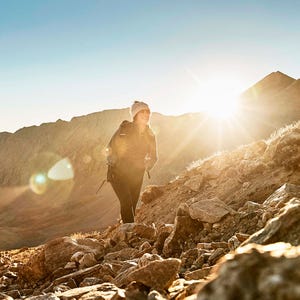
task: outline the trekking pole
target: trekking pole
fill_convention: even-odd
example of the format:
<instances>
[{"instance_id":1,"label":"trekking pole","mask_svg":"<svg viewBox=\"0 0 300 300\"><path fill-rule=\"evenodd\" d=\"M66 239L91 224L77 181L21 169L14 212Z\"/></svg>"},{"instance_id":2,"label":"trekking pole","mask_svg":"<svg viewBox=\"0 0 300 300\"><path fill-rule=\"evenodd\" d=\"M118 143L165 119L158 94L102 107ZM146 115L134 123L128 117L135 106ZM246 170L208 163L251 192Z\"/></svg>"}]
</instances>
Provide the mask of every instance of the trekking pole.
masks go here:
<instances>
[{"instance_id":1,"label":"trekking pole","mask_svg":"<svg viewBox=\"0 0 300 300\"><path fill-rule=\"evenodd\" d=\"M96 193L97 194L107 180L105 178L100 185Z\"/></svg>"}]
</instances>

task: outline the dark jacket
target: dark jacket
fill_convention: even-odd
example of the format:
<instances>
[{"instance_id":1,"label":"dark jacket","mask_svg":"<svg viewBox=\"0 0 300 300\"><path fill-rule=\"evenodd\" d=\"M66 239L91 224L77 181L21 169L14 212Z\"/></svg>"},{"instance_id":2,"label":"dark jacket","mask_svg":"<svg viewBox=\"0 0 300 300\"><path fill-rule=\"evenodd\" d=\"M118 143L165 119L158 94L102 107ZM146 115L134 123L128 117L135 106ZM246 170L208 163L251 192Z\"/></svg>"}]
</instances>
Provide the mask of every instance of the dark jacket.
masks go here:
<instances>
[{"instance_id":1,"label":"dark jacket","mask_svg":"<svg viewBox=\"0 0 300 300\"><path fill-rule=\"evenodd\" d=\"M107 148L107 160L109 165L113 166L115 170L119 170L123 173L129 172L132 170L144 171L145 169L149 170L153 167L157 160L156 138L153 132L148 125L142 134L139 133L138 126L133 122L126 121L122 122L117 131L115 132L110 141Z\"/></svg>"}]
</instances>

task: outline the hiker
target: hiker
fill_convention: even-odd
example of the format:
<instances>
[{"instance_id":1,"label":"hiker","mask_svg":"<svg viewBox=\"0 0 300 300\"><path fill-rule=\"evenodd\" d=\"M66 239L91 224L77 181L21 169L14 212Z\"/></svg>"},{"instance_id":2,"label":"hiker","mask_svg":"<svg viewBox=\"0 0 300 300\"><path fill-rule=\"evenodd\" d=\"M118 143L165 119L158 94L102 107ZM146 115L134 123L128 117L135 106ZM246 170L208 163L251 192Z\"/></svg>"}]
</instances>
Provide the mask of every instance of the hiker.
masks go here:
<instances>
[{"instance_id":1,"label":"hiker","mask_svg":"<svg viewBox=\"0 0 300 300\"><path fill-rule=\"evenodd\" d=\"M147 104L139 101L135 101L130 108L130 113L132 118L131 122L126 120L122 122L118 129L114 134L111 139L106 150L107 152L107 162L108 166L107 181L110 182L120 202L121 212L121 216L123 223L130 223L134 222L135 210L139 197L145 171L149 172L153 167L157 160L156 138L153 132L149 126L150 116L150 110Z\"/></svg>"}]
</instances>

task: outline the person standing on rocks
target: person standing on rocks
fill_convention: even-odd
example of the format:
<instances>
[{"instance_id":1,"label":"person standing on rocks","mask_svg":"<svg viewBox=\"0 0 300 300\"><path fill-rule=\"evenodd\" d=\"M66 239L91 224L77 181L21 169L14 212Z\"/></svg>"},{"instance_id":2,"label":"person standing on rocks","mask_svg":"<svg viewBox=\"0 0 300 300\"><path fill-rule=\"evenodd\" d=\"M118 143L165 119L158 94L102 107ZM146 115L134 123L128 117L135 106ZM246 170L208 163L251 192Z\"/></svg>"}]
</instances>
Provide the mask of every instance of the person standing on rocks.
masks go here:
<instances>
[{"instance_id":1,"label":"person standing on rocks","mask_svg":"<svg viewBox=\"0 0 300 300\"><path fill-rule=\"evenodd\" d=\"M130 108L130 113L132 118L131 122L126 120L122 122L118 129L114 134L111 139L106 150L108 167L107 176L107 181L110 182L120 202L121 216L123 223L130 223L134 222L135 210L139 197L145 171L149 172L153 167L157 160L157 155L156 138L152 130L149 125L151 113L149 107L146 103L139 101L135 101Z\"/></svg>"}]
</instances>

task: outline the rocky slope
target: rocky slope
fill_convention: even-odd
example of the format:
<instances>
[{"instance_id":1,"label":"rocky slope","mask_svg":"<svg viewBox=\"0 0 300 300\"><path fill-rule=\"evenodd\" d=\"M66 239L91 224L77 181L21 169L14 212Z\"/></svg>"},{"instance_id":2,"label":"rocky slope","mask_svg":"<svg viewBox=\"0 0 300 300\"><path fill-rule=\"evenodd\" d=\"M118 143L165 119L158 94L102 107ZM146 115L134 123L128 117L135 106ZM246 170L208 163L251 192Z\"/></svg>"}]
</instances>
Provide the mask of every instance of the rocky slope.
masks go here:
<instances>
[{"instance_id":1,"label":"rocky slope","mask_svg":"<svg viewBox=\"0 0 300 300\"><path fill-rule=\"evenodd\" d=\"M35 248L25 248L0 253L0 288L4 299L205 299L299 299L299 276L297 268L300 262L299 232L300 228L300 122L281 130L265 141L261 141L241 147L233 151L216 155L199 162L198 166L182 174L175 180L165 185L149 187L142 196L143 203L136 218L136 223L114 225L101 232L96 232L83 236L77 235L61 237Z\"/></svg>"},{"instance_id":2,"label":"rocky slope","mask_svg":"<svg viewBox=\"0 0 300 300\"><path fill-rule=\"evenodd\" d=\"M104 151L109 139L122 120L129 118L128 109L104 111L74 118L69 122L60 120L56 122L21 129L14 133L0 133L0 249L9 249L40 244L52 238L78 231L86 232L103 228L114 223L119 215L118 202L110 186L106 184L99 194L95 194L104 176L106 169ZM300 98L299 81L276 71L260 81L242 96L244 107L255 106L259 111L248 109L241 110L238 126L225 122L217 122L201 114L190 114L174 117L154 113L152 117L152 126L157 135L159 154L159 160L151 175L151 181L146 178L145 184L165 184L185 170L187 165L200 158L204 158L220 150L232 149L238 145L265 138L276 128L298 119ZM205 174L206 178L197 178L202 181L200 189L207 189L205 197L211 197L214 193L214 185L224 184L222 198L226 203L234 202L242 196L250 200L253 192L260 202L278 186L277 180L284 176L281 172L269 179L268 186L256 194L255 187L265 187L258 179L253 186L248 186L247 178L242 178L229 172L240 172L244 170L215 166L211 167L209 159L203 166L203 170L207 169L212 174ZM250 168L246 176L251 179L256 170L261 168L262 173L268 173L269 166L259 160L248 167L248 161L252 159L250 152L239 168ZM228 183L220 183L217 178L222 167L231 179ZM258 142L253 145L253 152L264 153L266 143ZM163 208L170 220L174 219L176 208L167 206ZM57 167L56 178L50 177L50 169L65 162L64 169ZM173 191L176 204L187 196L181 191L178 195ZM240 149L232 154L228 153L227 164L233 163L233 156L244 151ZM192 182L183 186L191 196L198 191L188 187ZM278 108L269 119L269 110L274 107ZM187 181L182 177L178 183ZM72 171L72 176L63 178ZM209 178L214 179L209 181L209 187L206 183ZM171 182L167 188L173 188ZM231 198L232 190L236 193ZM195 169L190 174L197 173Z\"/></svg>"}]
</instances>

